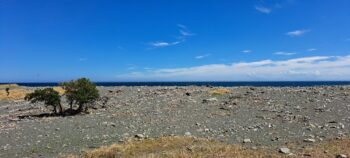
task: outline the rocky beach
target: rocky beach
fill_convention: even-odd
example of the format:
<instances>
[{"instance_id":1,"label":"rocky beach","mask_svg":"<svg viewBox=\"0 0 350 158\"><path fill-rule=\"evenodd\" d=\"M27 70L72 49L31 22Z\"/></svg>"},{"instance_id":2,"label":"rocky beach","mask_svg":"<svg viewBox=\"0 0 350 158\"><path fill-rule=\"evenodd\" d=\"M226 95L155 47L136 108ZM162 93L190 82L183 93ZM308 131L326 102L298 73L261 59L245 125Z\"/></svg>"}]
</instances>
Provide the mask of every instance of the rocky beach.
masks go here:
<instances>
[{"instance_id":1,"label":"rocky beach","mask_svg":"<svg viewBox=\"0 0 350 158\"><path fill-rule=\"evenodd\" d=\"M211 140L216 140L223 143L240 145L248 149L265 149L277 154L286 155L300 152L306 147L333 140L348 139L350 130L350 86L281 87L225 87L197 86L131 86L105 87L99 86L98 89L102 99L92 106L86 114L80 114L72 116L46 116L50 111L41 104L31 104L20 97L8 99L4 96L0 102L0 157L57 157L61 155L72 154L78 155L88 150L115 143L122 143L131 138L144 139L160 138L166 136L179 136L203 138ZM37 88L29 87L16 87L26 91L30 91ZM68 104L64 101L63 105L67 108ZM0 89L5 94L4 89Z\"/></svg>"}]
</instances>

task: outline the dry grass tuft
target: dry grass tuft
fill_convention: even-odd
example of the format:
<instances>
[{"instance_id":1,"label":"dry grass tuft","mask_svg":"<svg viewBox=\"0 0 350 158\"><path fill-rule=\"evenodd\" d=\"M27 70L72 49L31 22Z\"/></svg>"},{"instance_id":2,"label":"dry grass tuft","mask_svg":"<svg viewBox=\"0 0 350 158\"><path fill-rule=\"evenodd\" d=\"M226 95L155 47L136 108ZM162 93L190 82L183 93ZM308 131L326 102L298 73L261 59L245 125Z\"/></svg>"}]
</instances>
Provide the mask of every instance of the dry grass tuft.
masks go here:
<instances>
[{"instance_id":1,"label":"dry grass tuft","mask_svg":"<svg viewBox=\"0 0 350 158\"><path fill-rule=\"evenodd\" d=\"M0 100L10 100L14 101L19 100L23 100L26 94L31 93L32 91L32 90L20 88L16 88L18 89L10 89L9 92L9 96L6 91L7 90L0 90Z\"/></svg>"},{"instance_id":2,"label":"dry grass tuft","mask_svg":"<svg viewBox=\"0 0 350 158\"><path fill-rule=\"evenodd\" d=\"M58 92L59 92L60 96L61 95L65 94L65 90L61 87L57 86L52 88L54 89L54 90Z\"/></svg>"},{"instance_id":3,"label":"dry grass tuft","mask_svg":"<svg viewBox=\"0 0 350 158\"><path fill-rule=\"evenodd\" d=\"M0 85L0 100L13 101L24 100L24 97L29 93L33 92L33 90L27 89L25 87L21 87L16 84L2 84L4 85ZM66 92L65 91L62 87L53 87L54 90L58 92L59 92L60 95L62 95ZM7 94L6 89L6 88L10 88L9 91L9 95Z\"/></svg>"},{"instance_id":4,"label":"dry grass tuft","mask_svg":"<svg viewBox=\"0 0 350 158\"><path fill-rule=\"evenodd\" d=\"M306 148L304 151L295 151L294 155L289 156L281 154L276 151L270 151L266 149L258 149L256 150L248 149L238 145L228 145L215 141L204 139L189 137L163 137L155 139L148 139L139 141L135 140L131 140L121 144L114 144L109 146L105 146L100 148L85 152L82 156L76 156L72 155L64 156L66 158L76 158L80 157L89 158L105 158L126 157L159 158L193 158L212 157L229 158L233 157L238 158L263 158L267 157L271 158L292 157L302 157L323 158L334 157L339 154L344 154L350 157L350 139L334 140Z\"/></svg>"},{"instance_id":5,"label":"dry grass tuft","mask_svg":"<svg viewBox=\"0 0 350 158\"><path fill-rule=\"evenodd\" d=\"M327 143L323 143L315 146L313 147L308 147L304 150L302 155L304 156L307 155L311 155L311 157L324 158L335 157L336 155L343 154L347 155L349 158L350 154L350 138L346 138L348 139L334 140L328 141Z\"/></svg>"},{"instance_id":6,"label":"dry grass tuft","mask_svg":"<svg viewBox=\"0 0 350 158\"><path fill-rule=\"evenodd\" d=\"M17 84L0 84L0 89L10 88L19 87L19 85Z\"/></svg>"},{"instance_id":7,"label":"dry grass tuft","mask_svg":"<svg viewBox=\"0 0 350 158\"><path fill-rule=\"evenodd\" d=\"M175 158L180 157L184 158L205 157L217 157L228 158L234 157L241 158L252 157L256 158L263 157L280 157L279 153L270 153L262 149L254 150L250 150L238 145L228 145L224 144L214 141L209 140L190 137L161 137L163 138L152 139L148 139L140 141L129 141L123 144L114 144L110 146L102 147L94 150L88 151L82 156L85 158L104 158L127 157L132 157L155 158Z\"/></svg>"},{"instance_id":8,"label":"dry grass tuft","mask_svg":"<svg viewBox=\"0 0 350 158\"><path fill-rule=\"evenodd\" d=\"M231 92L229 89L221 88L217 89L216 89L209 92L209 94L214 95L222 95L227 94Z\"/></svg>"}]
</instances>

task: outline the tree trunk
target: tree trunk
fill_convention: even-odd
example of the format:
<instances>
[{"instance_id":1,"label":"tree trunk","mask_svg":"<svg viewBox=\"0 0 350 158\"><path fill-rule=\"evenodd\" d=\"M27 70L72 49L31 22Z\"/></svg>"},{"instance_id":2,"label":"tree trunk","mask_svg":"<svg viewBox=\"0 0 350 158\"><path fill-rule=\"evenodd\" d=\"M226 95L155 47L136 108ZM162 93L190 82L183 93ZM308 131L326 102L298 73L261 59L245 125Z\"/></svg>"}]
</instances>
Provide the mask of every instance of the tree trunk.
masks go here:
<instances>
[{"instance_id":1,"label":"tree trunk","mask_svg":"<svg viewBox=\"0 0 350 158\"><path fill-rule=\"evenodd\" d=\"M63 112L63 108L61 104L58 104L59 110L59 114L62 114Z\"/></svg>"},{"instance_id":2,"label":"tree trunk","mask_svg":"<svg viewBox=\"0 0 350 158\"><path fill-rule=\"evenodd\" d=\"M56 106L53 106L54 115L55 114L57 114Z\"/></svg>"},{"instance_id":3,"label":"tree trunk","mask_svg":"<svg viewBox=\"0 0 350 158\"><path fill-rule=\"evenodd\" d=\"M70 103L70 109L72 112L73 108L73 101L70 101L69 105Z\"/></svg>"},{"instance_id":4,"label":"tree trunk","mask_svg":"<svg viewBox=\"0 0 350 158\"><path fill-rule=\"evenodd\" d=\"M83 104L79 104L79 106L77 110L78 112L82 112L83 110L83 106L84 108Z\"/></svg>"}]
</instances>

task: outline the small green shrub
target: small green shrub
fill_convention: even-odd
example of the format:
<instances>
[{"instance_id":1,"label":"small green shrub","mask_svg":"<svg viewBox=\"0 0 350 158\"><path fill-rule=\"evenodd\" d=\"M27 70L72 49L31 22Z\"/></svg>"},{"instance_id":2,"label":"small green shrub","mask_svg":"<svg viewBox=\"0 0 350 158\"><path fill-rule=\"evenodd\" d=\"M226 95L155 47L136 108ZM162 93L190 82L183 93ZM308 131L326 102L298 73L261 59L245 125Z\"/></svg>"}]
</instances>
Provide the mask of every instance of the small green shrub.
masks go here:
<instances>
[{"instance_id":1,"label":"small green shrub","mask_svg":"<svg viewBox=\"0 0 350 158\"><path fill-rule=\"evenodd\" d=\"M8 86L5 90L7 94L8 97L10 93L9 91L10 89Z\"/></svg>"},{"instance_id":2,"label":"small green shrub","mask_svg":"<svg viewBox=\"0 0 350 158\"><path fill-rule=\"evenodd\" d=\"M36 90L32 93L30 93L25 96L25 100L32 102L30 103L43 102L47 106L45 107L51 106L53 107L53 111L55 114L62 113L63 111L60 100L61 97L57 91L56 91L52 88L46 88L44 89L40 89ZM56 109L58 108L59 110L57 111Z\"/></svg>"}]
</instances>

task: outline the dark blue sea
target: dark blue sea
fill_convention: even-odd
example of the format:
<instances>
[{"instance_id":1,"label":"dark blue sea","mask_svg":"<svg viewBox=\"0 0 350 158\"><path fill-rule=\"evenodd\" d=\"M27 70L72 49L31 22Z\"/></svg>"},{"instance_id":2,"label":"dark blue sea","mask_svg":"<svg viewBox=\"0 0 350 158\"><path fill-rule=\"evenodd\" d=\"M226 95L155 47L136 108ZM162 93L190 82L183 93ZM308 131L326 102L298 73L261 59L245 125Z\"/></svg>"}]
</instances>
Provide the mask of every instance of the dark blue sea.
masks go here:
<instances>
[{"instance_id":1,"label":"dark blue sea","mask_svg":"<svg viewBox=\"0 0 350 158\"><path fill-rule=\"evenodd\" d=\"M282 87L297 87L318 86L325 86L346 85L350 85L350 81L276 81L269 81L267 82L96 82L96 85L101 86L195 86L221 86L226 87L247 86L261 86ZM16 83L23 86L39 87L44 86L56 86L59 84L57 83L48 82L46 83Z\"/></svg>"}]
</instances>

